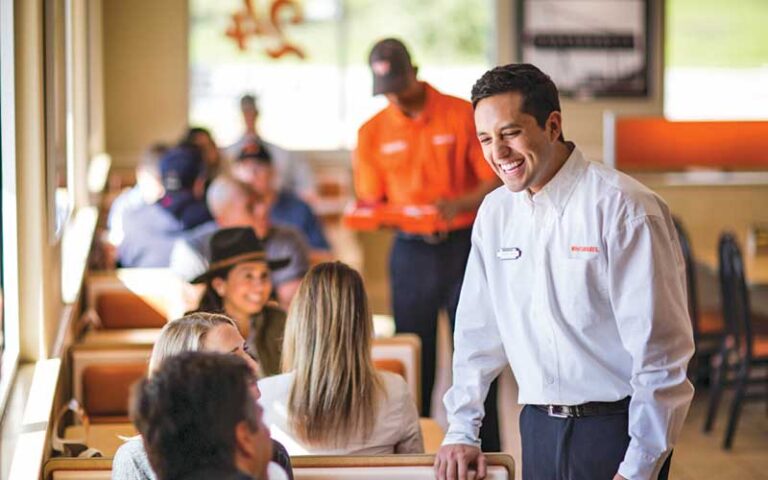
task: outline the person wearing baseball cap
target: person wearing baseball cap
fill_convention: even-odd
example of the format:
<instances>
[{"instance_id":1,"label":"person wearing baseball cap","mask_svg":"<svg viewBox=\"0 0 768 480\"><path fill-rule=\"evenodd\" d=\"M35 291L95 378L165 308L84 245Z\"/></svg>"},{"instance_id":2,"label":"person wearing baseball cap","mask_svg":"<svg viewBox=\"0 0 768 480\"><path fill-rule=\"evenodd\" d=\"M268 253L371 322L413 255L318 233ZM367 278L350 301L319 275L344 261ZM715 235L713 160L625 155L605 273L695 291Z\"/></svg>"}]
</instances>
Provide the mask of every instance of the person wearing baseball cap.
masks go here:
<instances>
[{"instance_id":1,"label":"person wearing baseball cap","mask_svg":"<svg viewBox=\"0 0 768 480\"><path fill-rule=\"evenodd\" d=\"M244 126L244 131L241 137L234 143L225 148L224 152L231 163L236 163L243 151L253 144L259 145L271 157L276 175L274 179L276 188L293 192L309 203L317 199L316 183L311 166L306 157L302 152L288 150L267 140L261 136L258 127L258 123L260 112L257 104L258 100L254 95L246 94L241 97L239 104Z\"/></svg>"},{"instance_id":2,"label":"person wearing baseball cap","mask_svg":"<svg viewBox=\"0 0 768 480\"><path fill-rule=\"evenodd\" d=\"M274 224L292 226L302 233L313 250L327 256L330 252L330 245L327 240L321 223L308 203L291 191L286 189L278 189L274 181L275 175L275 170L272 158L268 151L259 144L248 144L241 152L237 160L231 167L231 174L239 180L248 184L257 192L265 197L270 207L269 215Z\"/></svg>"},{"instance_id":3,"label":"person wearing baseball cap","mask_svg":"<svg viewBox=\"0 0 768 480\"><path fill-rule=\"evenodd\" d=\"M193 147L176 147L165 152L159 160L158 167L160 176L162 197L153 203L147 203L124 212L122 220L122 237L117 249L117 259L119 266L129 268L164 268L170 265L172 249L176 241L189 229L209 222L212 217L202 197L204 180L202 175L204 171L203 161L199 151Z\"/></svg>"},{"instance_id":4,"label":"person wearing baseball cap","mask_svg":"<svg viewBox=\"0 0 768 480\"><path fill-rule=\"evenodd\" d=\"M385 95L390 104L360 127L353 163L355 189L359 204L369 206L384 204L396 207L417 206L434 206L450 227L447 232L436 232L432 235L417 235L397 232L390 259L390 281L394 318L398 332L417 333L422 340L422 416L430 416L432 391L435 376L438 311L445 310L453 324L460 289L471 243L471 230L474 214L486 194L501 184L484 160L476 134L471 104L465 100L443 94L417 77L418 71L406 46L399 39L387 38L376 43L370 52L369 63L373 76L373 95ZM496 382L489 392L481 435L484 451L499 451L500 447L496 409Z\"/></svg>"},{"instance_id":5,"label":"person wearing baseball cap","mask_svg":"<svg viewBox=\"0 0 768 480\"><path fill-rule=\"evenodd\" d=\"M161 158L159 168L165 194L159 201L159 205L181 222L185 230L213 220L204 200L205 165L201 151L192 145L185 145L171 149Z\"/></svg>"}]
</instances>

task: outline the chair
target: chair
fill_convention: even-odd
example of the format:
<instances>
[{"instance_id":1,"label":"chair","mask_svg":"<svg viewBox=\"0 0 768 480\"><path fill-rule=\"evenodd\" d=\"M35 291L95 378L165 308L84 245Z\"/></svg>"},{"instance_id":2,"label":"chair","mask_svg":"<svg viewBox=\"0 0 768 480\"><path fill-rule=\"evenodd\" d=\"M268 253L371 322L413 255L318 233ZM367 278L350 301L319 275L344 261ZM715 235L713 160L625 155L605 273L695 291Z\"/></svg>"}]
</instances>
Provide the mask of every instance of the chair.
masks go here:
<instances>
[{"instance_id":1,"label":"chair","mask_svg":"<svg viewBox=\"0 0 768 480\"><path fill-rule=\"evenodd\" d=\"M82 391L83 407L89 416L93 424L129 422L127 403L130 396L130 390L135 383L147 375L147 362L140 361L133 363L111 363L100 365L92 365L85 368L82 374Z\"/></svg>"},{"instance_id":2,"label":"chair","mask_svg":"<svg viewBox=\"0 0 768 480\"><path fill-rule=\"evenodd\" d=\"M179 296L181 287L177 278L167 269L120 269L113 272L90 273L86 286L88 307L96 314L101 329L150 328L162 328L171 314L172 295Z\"/></svg>"},{"instance_id":3,"label":"chair","mask_svg":"<svg viewBox=\"0 0 768 480\"><path fill-rule=\"evenodd\" d=\"M434 479L433 467L434 455L383 455L379 456L297 456L291 458L295 480L328 480L335 479L348 480L391 479L430 480ZM75 459L71 458L52 458L44 465L43 480L107 480L111 478L112 458ZM486 455L488 466L488 474L486 478L490 480L514 480L515 463L512 457L506 454L493 453Z\"/></svg>"},{"instance_id":4,"label":"chair","mask_svg":"<svg viewBox=\"0 0 768 480\"><path fill-rule=\"evenodd\" d=\"M301 456L291 457L295 480L353 480L386 479L433 480L435 477L433 467L434 455L383 455L379 456ZM486 479L491 480L513 480L515 467L513 458L509 455L498 453L486 454L488 469Z\"/></svg>"},{"instance_id":5,"label":"chair","mask_svg":"<svg viewBox=\"0 0 768 480\"><path fill-rule=\"evenodd\" d=\"M711 379L711 358L718 352L725 333L725 325L721 312L709 310L700 311L698 300L698 290L696 274L696 266L691 245L688 234L679 218L673 217L674 225L678 235L686 270L686 276L688 308L693 330L696 352L689 364L689 375L694 384Z\"/></svg>"},{"instance_id":6,"label":"chair","mask_svg":"<svg viewBox=\"0 0 768 480\"><path fill-rule=\"evenodd\" d=\"M768 401L768 393L754 394L747 391L750 385L768 382L768 377L756 378L751 375L753 368L768 366L768 335L758 335L754 333L749 291L746 286L742 256L734 236L728 232L721 236L718 247L720 268L719 272L722 297L723 316L726 321L727 332L721 344L721 348L715 359L715 366L704 432L711 431L723 391L726 386L735 386L735 393L731 407L723 445L723 449L731 449L744 400L761 400ZM729 377L731 372L734 378L732 382Z\"/></svg>"},{"instance_id":7,"label":"chair","mask_svg":"<svg viewBox=\"0 0 768 480\"><path fill-rule=\"evenodd\" d=\"M128 344L121 346L95 345L77 344L70 349L72 372L72 394L89 414L92 424L122 422L127 419L127 403L130 386L145 373L151 353L151 345L134 345Z\"/></svg>"},{"instance_id":8,"label":"chair","mask_svg":"<svg viewBox=\"0 0 768 480\"><path fill-rule=\"evenodd\" d=\"M393 360L401 363L404 368L404 377L409 387L416 405L421 405L421 340L416 334L398 334L389 338L377 338L373 340L372 351L371 353L374 363L386 360L390 365Z\"/></svg>"},{"instance_id":9,"label":"chair","mask_svg":"<svg viewBox=\"0 0 768 480\"><path fill-rule=\"evenodd\" d=\"M403 362L397 359L380 358L373 361L375 370L386 371L397 374L406 379L406 368Z\"/></svg>"},{"instance_id":10,"label":"chair","mask_svg":"<svg viewBox=\"0 0 768 480\"><path fill-rule=\"evenodd\" d=\"M44 464L42 480L111 480L112 458L89 458L85 459L77 458L72 458L59 457L50 459Z\"/></svg>"}]
</instances>

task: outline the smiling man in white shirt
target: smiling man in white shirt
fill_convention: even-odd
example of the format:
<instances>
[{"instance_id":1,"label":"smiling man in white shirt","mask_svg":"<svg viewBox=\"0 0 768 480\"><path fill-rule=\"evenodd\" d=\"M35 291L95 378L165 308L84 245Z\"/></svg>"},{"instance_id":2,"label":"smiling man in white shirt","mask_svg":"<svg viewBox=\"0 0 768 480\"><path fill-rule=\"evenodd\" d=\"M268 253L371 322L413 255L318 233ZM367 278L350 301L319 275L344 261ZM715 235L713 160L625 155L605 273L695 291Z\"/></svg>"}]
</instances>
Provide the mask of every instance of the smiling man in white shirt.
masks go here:
<instances>
[{"instance_id":1,"label":"smiling man in white shirt","mask_svg":"<svg viewBox=\"0 0 768 480\"><path fill-rule=\"evenodd\" d=\"M485 197L473 229L471 249L457 312L452 386L444 398L450 426L434 465L438 478L466 478L468 468L476 468L481 479L485 474L485 460L479 448L478 431L483 419L483 401L490 383L509 363L519 384L519 402L525 405L520 420L523 454L523 480L597 479L667 479L673 449L694 392L686 377L687 364L693 352L692 332L687 311L683 260L668 207L657 195L628 176L603 165L586 160L575 144L565 141L557 89L549 77L531 64L512 64L487 71L471 90L477 132L486 160L505 184Z\"/></svg>"}]
</instances>

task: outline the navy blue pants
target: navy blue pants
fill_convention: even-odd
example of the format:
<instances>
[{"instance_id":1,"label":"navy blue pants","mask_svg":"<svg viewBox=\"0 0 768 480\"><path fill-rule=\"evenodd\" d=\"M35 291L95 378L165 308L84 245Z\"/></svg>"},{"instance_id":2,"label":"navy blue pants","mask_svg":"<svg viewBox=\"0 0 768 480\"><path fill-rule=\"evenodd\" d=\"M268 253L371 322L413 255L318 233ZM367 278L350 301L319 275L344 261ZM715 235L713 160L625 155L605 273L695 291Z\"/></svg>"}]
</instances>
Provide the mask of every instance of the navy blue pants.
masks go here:
<instances>
[{"instance_id":1,"label":"navy blue pants","mask_svg":"<svg viewBox=\"0 0 768 480\"><path fill-rule=\"evenodd\" d=\"M429 243L420 237L397 234L390 256L390 277L394 317L397 333L415 333L421 338L422 346L422 404L420 410L421 416L429 416L431 409L431 395L435 378L438 311L443 308L448 312L452 331L455 324L455 315L467 260L471 245L471 229L452 231L440 243ZM486 412L480 434L484 451L500 451L500 443L496 402L497 381L493 381L485 405Z\"/></svg>"},{"instance_id":2,"label":"navy blue pants","mask_svg":"<svg viewBox=\"0 0 768 480\"><path fill-rule=\"evenodd\" d=\"M611 480L617 472L630 441L628 433L628 417L627 413L576 418L561 418L551 417L545 412L533 406L527 405L523 408L520 418L520 426L522 446L523 480ZM672 456L670 453L657 479L667 480Z\"/></svg>"}]
</instances>

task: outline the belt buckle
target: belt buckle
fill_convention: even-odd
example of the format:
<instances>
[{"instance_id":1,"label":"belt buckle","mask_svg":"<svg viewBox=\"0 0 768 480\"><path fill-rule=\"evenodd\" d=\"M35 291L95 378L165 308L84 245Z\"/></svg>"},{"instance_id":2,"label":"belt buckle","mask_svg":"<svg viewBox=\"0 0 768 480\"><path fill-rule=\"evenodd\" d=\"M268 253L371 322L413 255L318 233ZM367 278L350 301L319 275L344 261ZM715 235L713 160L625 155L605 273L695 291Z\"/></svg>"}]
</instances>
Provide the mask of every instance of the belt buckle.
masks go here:
<instances>
[{"instance_id":1,"label":"belt buckle","mask_svg":"<svg viewBox=\"0 0 768 480\"><path fill-rule=\"evenodd\" d=\"M558 418L568 418L571 416L567 413L565 413L559 410L560 411L555 411L555 405L549 405L547 406L548 412L548 416ZM564 407L558 406L560 410Z\"/></svg>"},{"instance_id":2,"label":"belt buckle","mask_svg":"<svg viewBox=\"0 0 768 480\"><path fill-rule=\"evenodd\" d=\"M423 235L422 240L426 243L430 245L437 245L442 243L448 239L448 231L440 230L430 235Z\"/></svg>"}]
</instances>

